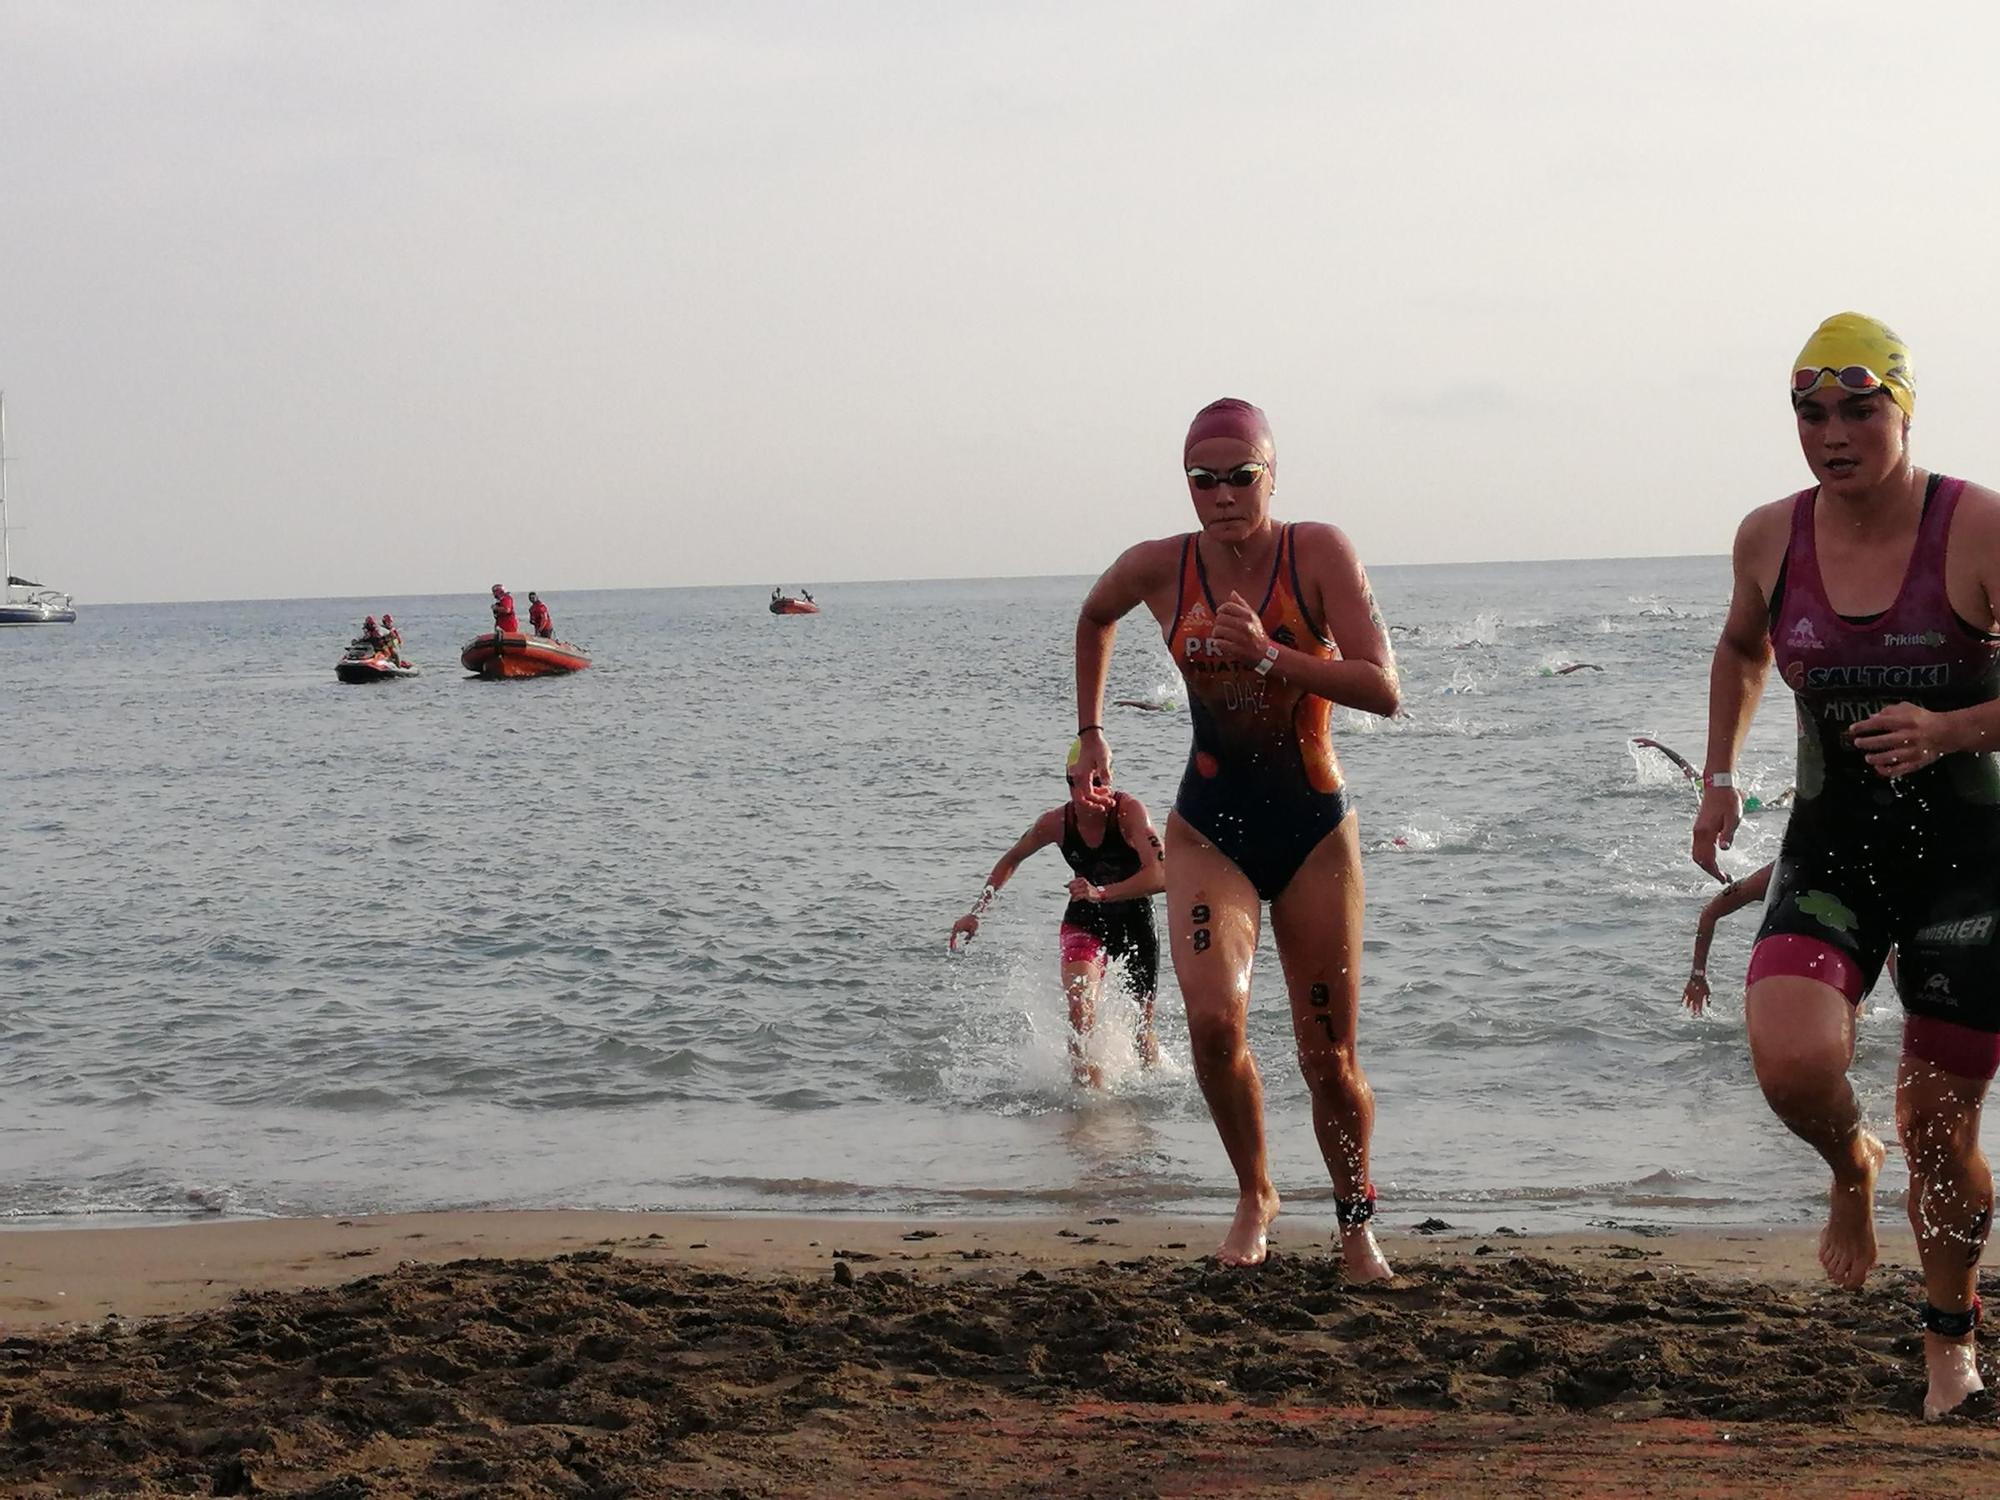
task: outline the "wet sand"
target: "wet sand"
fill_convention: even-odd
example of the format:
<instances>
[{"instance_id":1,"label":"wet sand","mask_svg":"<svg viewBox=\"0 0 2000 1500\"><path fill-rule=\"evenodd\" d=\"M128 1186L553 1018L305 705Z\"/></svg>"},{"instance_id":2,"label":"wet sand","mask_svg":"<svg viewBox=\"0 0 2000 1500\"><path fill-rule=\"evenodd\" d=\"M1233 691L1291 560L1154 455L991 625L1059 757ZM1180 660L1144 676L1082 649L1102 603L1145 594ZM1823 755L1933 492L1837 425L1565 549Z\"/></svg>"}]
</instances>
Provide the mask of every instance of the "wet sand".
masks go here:
<instances>
[{"instance_id":1,"label":"wet sand","mask_svg":"<svg viewBox=\"0 0 2000 1500\"><path fill-rule=\"evenodd\" d=\"M1892 1237L1866 1291L1843 1295L1818 1281L1811 1234L1749 1230L1667 1235L1623 1229L1560 1237L1386 1235L1399 1278L1383 1287L1345 1287L1320 1222L1284 1220L1272 1264L1245 1274L1203 1263L1221 1223L1163 1218L915 1221L496 1212L0 1235L0 1495L292 1494L342 1500L363 1496L1342 1494L1708 1495L1992 1493L2000 1439L1991 1414L1925 1425L1908 1235Z\"/></svg>"}]
</instances>

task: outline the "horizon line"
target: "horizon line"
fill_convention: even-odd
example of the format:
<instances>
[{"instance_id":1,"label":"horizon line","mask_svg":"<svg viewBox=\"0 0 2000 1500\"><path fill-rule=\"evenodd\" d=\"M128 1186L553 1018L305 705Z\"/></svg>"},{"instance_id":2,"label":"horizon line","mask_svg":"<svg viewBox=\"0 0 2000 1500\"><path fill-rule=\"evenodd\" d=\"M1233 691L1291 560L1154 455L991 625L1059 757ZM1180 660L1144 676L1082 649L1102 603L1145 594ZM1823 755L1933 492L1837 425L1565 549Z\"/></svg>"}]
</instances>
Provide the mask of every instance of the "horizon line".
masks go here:
<instances>
[{"instance_id":1,"label":"horizon line","mask_svg":"<svg viewBox=\"0 0 2000 1500\"><path fill-rule=\"evenodd\" d=\"M78 600L77 608L315 602L343 602L373 598L445 598L462 591L449 589L378 594L347 594L253 595L203 598ZM1628 554L1556 557L1382 563L1371 565L1371 570L1482 567L1528 567L1553 563L1679 561L1729 557L1725 552L1684 554ZM799 586L817 589L911 583L978 583L1015 580L1090 578L1092 573L1029 573L916 575L888 578L830 578ZM574 587L538 585L536 592L548 595L771 588L761 580L691 584L657 584ZM487 598L487 589L462 590L468 597Z\"/></svg>"}]
</instances>

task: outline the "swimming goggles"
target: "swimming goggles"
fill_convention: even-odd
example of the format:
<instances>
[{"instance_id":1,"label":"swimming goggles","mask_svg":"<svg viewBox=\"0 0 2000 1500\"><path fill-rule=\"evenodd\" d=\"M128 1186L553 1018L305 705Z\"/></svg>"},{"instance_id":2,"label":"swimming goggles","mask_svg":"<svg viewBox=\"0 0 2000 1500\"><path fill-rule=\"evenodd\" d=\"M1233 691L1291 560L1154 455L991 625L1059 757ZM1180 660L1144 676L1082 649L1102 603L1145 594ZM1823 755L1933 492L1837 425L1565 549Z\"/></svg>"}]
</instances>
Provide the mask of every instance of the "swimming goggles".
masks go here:
<instances>
[{"instance_id":1,"label":"swimming goggles","mask_svg":"<svg viewBox=\"0 0 2000 1500\"><path fill-rule=\"evenodd\" d=\"M1205 491L1224 485L1234 488L1247 488L1254 484L1267 470L1267 464L1252 461L1242 464L1226 472L1220 472L1197 466L1188 467L1185 472L1189 481L1195 489Z\"/></svg>"},{"instance_id":2,"label":"swimming goggles","mask_svg":"<svg viewBox=\"0 0 2000 1500\"><path fill-rule=\"evenodd\" d=\"M1802 367L1794 371L1792 378L1792 394L1795 402L1811 394L1819 388L1829 376L1845 391L1858 394L1866 394L1887 389L1883 378L1867 367L1857 364L1838 368L1828 367Z\"/></svg>"}]
</instances>

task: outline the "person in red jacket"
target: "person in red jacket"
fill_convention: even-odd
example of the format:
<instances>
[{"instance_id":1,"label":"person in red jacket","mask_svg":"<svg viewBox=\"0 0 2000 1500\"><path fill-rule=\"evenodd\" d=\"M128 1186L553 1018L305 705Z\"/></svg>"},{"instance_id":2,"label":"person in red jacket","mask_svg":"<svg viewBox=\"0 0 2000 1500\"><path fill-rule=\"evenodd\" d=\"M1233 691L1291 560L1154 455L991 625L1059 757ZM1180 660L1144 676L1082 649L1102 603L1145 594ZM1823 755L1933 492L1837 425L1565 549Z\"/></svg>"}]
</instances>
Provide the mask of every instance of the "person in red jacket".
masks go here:
<instances>
[{"instance_id":1,"label":"person in red jacket","mask_svg":"<svg viewBox=\"0 0 2000 1500\"><path fill-rule=\"evenodd\" d=\"M492 608L496 632L519 634L519 625L514 600L501 584L492 585L493 604Z\"/></svg>"},{"instance_id":2,"label":"person in red jacket","mask_svg":"<svg viewBox=\"0 0 2000 1500\"><path fill-rule=\"evenodd\" d=\"M554 639L552 616L546 604L540 600L538 594L532 591L529 595L530 603L529 619L531 627L537 637L545 639Z\"/></svg>"}]
</instances>

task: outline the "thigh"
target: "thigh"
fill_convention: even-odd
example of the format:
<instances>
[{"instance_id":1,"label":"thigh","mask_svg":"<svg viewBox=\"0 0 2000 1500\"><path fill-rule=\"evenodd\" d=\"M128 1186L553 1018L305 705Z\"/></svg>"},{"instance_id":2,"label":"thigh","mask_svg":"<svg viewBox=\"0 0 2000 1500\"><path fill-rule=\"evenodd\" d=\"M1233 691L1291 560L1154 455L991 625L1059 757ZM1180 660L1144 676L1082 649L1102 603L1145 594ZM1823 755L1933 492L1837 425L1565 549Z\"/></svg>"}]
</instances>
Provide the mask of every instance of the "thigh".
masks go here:
<instances>
[{"instance_id":1,"label":"thigh","mask_svg":"<svg viewBox=\"0 0 2000 1500\"><path fill-rule=\"evenodd\" d=\"M1964 1076L1906 1051L1899 1061L1896 1086L1896 1108L1899 1127L1906 1132L1920 1126L1934 1129L1940 1122L1953 1137L1976 1144L1979 1137L1980 1114L1990 1085L1987 1078ZM1906 1154L1910 1143L1905 1141Z\"/></svg>"},{"instance_id":2,"label":"thigh","mask_svg":"<svg viewBox=\"0 0 2000 1500\"><path fill-rule=\"evenodd\" d=\"M1121 963L1126 988L1135 996L1142 999L1148 998L1156 991L1159 957L1157 936L1149 907L1142 918L1134 918L1123 923L1107 945L1108 955Z\"/></svg>"},{"instance_id":3,"label":"thigh","mask_svg":"<svg viewBox=\"0 0 2000 1500\"><path fill-rule=\"evenodd\" d=\"M1103 977L1106 961L1105 944L1097 935L1066 922L1059 928L1060 969L1065 992L1078 993L1078 986L1093 986Z\"/></svg>"},{"instance_id":4,"label":"thigh","mask_svg":"<svg viewBox=\"0 0 2000 1500\"><path fill-rule=\"evenodd\" d=\"M1876 983L1893 938L1894 923L1888 907L1885 872L1868 865L1808 849L1783 851L1774 867L1751 962L1750 989L1755 992L1768 976L1818 980L1856 1000Z\"/></svg>"},{"instance_id":5,"label":"thigh","mask_svg":"<svg viewBox=\"0 0 2000 1500\"><path fill-rule=\"evenodd\" d=\"M1856 1006L1834 985L1794 975L1777 975L1750 983L1745 1000L1746 1031L1753 1060L1762 1069L1807 1065L1844 1071L1852 1061L1856 1027Z\"/></svg>"},{"instance_id":6,"label":"thigh","mask_svg":"<svg viewBox=\"0 0 2000 1500\"><path fill-rule=\"evenodd\" d=\"M1301 1047L1353 1044L1357 1024L1364 897L1357 819L1351 812L1334 830L1323 837L1272 906L1273 931L1286 980L1295 1035Z\"/></svg>"},{"instance_id":7,"label":"thigh","mask_svg":"<svg viewBox=\"0 0 2000 1500\"><path fill-rule=\"evenodd\" d=\"M1895 936L1898 950L1897 987L1906 1012L1982 1032L2000 1032L2000 869L2000 854L1969 850L1965 858L1917 883Z\"/></svg>"},{"instance_id":8,"label":"thigh","mask_svg":"<svg viewBox=\"0 0 2000 1500\"><path fill-rule=\"evenodd\" d=\"M1189 1014L1246 1014L1251 974L1260 927L1261 906L1257 893L1244 873L1215 846L1175 813L1169 815L1166 832L1166 904L1170 952L1176 977Z\"/></svg>"}]
</instances>

